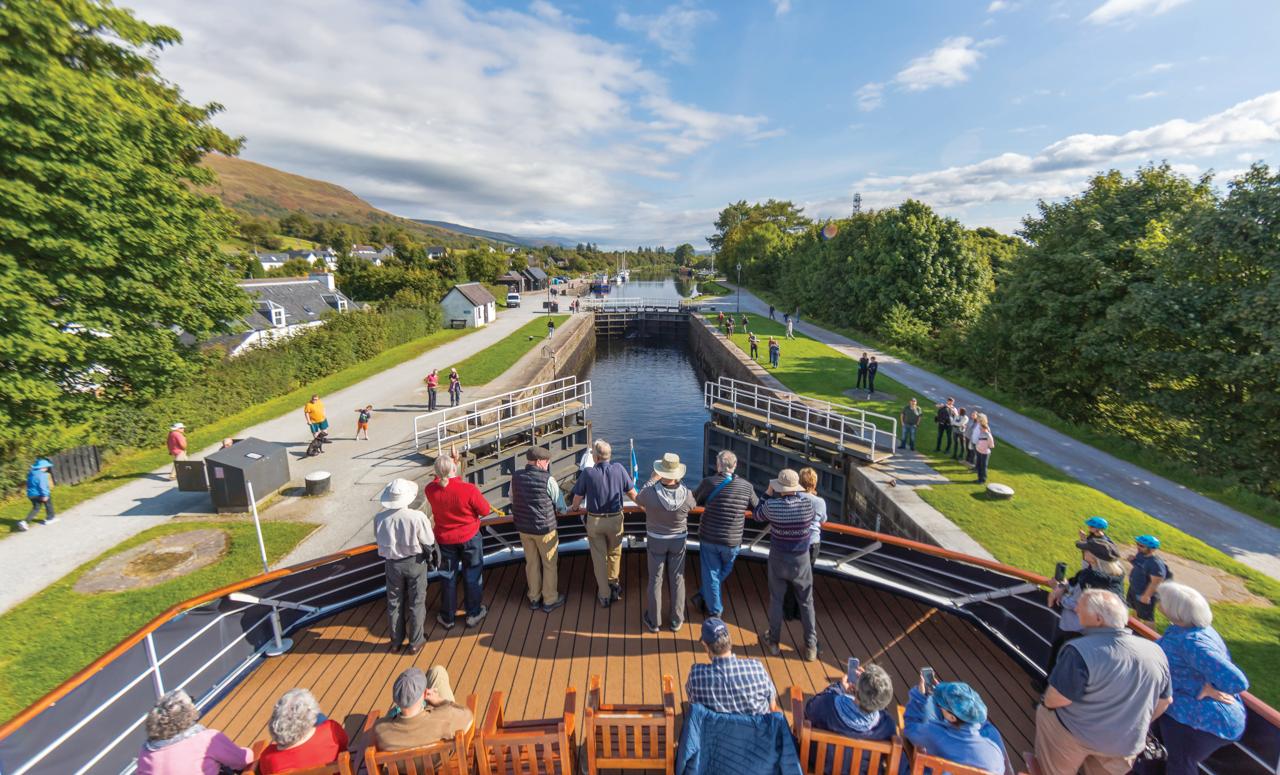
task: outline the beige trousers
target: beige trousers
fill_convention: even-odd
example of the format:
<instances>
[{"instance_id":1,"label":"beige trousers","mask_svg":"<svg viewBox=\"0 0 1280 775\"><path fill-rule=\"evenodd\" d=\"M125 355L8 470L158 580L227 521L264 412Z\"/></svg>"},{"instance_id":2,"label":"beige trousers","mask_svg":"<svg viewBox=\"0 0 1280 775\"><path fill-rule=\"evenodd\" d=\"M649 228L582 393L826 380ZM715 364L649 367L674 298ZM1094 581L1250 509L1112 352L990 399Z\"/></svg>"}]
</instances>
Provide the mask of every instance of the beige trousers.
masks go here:
<instances>
[{"instance_id":1,"label":"beige trousers","mask_svg":"<svg viewBox=\"0 0 1280 775\"><path fill-rule=\"evenodd\" d=\"M1074 775L1082 769L1085 775L1126 775L1132 767L1135 756L1122 757L1097 753L1086 747L1067 730L1053 711L1041 705L1036 712L1035 756L1041 775Z\"/></svg>"},{"instance_id":2,"label":"beige trousers","mask_svg":"<svg viewBox=\"0 0 1280 775\"><path fill-rule=\"evenodd\" d=\"M447 702L455 702L455 697L451 685L450 679L445 667L441 665L437 665L430 668L426 673L427 689L433 689L439 694L441 698Z\"/></svg>"},{"instance_id":3,"label":"beige trousers","mask_svg":"<svg viewBox=\"0 0 1280 775\"><path fill-rule=\"evenodd\" d=\"M544 535L519 533L525 557L525 567L529 601L541 600L542 604L549 605L558 602L561 596L558 590L558 533L554 530Z\"/></svg>"},{"instance_id":4,"label":"beige trousers","mask_svg":"<svg viewBox=\"0 0 1280 775\"><path fill-rule=\"evenodd\" d=\"M620 575L621 543L623 532L623 515L620 513L614 516L600 517L589 514L586 518L586 536L588 541L599 598L603 600L611 596L610 584L617 584Z\"/></svg>"}]
</instances>

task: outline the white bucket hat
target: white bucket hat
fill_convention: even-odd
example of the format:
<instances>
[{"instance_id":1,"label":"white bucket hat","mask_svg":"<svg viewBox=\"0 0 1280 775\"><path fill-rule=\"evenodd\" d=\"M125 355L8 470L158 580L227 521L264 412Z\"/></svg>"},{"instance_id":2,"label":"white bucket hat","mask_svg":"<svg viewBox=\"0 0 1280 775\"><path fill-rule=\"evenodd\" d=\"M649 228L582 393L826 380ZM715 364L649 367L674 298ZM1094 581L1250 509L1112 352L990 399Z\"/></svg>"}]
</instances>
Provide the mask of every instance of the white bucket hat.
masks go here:
<instances>
[{"instance_id":1,"label":"white bucket hat","mask_svg":"<svg viewBox=\"0 0 1280 775\"><path fill-rule=\"evenodd\" d=\"M380 503L383 508L388 509L404 508L410 505L417 496L417 487L412 481L402 478L398 478L391 481L384 489L380 496Z\"/></svg>"},{"instance_id":2,"label":"white bucket hat","mask_svg":"<svg viewBox=\"0 0 1280 775\"><path fill-rule=\"evenodd\" d=\"M655 460L653 464L653 472L662 479L673 480L680 481L685 475L687 470L687 466L681 462L677 453L664 453L663 457L659 460Z\"/></svg>"},{"instance_id":3,"label":"white bucket hat","mask_svg":"<svg viewBox=\"0 0 1280 775\"><path fill-rule=\"evenodd\" d=\"M779 473L777 478L770 481L769 486L775 494L784 494L797 493L803 491L803 487L800 485L798 474L795 470L789 469L782 469Z\"/></svg>"},{"instance_id":4,"label":"white bucket hat","mask_svg":"<svg viewBox=\"0 0 1280 775\"><path fill-rule=\"evenodd\" d=\"M181 422L176 422L171 426L171 430L181 430L185 429L185 425Z\"/></svg>"}]
</instances>

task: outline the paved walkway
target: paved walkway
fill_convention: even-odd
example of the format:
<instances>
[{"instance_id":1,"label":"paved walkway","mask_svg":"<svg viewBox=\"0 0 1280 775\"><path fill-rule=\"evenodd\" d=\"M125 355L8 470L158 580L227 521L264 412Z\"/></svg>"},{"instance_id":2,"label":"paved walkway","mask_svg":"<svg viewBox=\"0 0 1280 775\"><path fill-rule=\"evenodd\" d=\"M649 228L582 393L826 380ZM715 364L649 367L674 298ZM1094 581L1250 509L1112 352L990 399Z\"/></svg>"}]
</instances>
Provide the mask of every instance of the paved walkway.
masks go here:
<instances>
[{"instance_id":1,"label":"paved walkway","mask_svg":"<svg viewBox=\"0 0 1280 775\"><path fill-rule=\"evenodd\" d=\"M383 483L420 466L409 459L412 452L413 416L426 412L426 387L421 381L431 368L445 368L505 338L540 312L545 293L526 294L526 307L502 311L495 323L441 346L336 393L324 396L332 440L325 453L312 459L301 456L310 439L300 408L242 431L237 437L253 436L288 446L292 479L298 483L310 471L330 470L334 494L318 500L287 498L269 510L271 518L295 518L333 526L320 529L285 560L299 560L370 540L357 535L350 515L363 515L359 522L365 527ZM211 513L208 493L179 493L165 468L59 513L60 520L50 527L34 523L28 533L16 533L0 541L0 613L11 608L119 542L179 515ZM355 409L372 403L376 410L370 425L371 441L354 441ZM464 402L483 397L483 391L468 389L464 372ZM439 398L447 404L447 377L443 378ZM213 447L200 451L200 457L217 449Z\"/></svg>"},{"instance_id":2,"label":"paved walkway","mask_svg":"<svg viewBox=\"0 0 1280 775\"><path fill-rule=\"evenodd\" d=\"M953 395L960 406L979 406L991 419L991 426L997 437L1040 459L1084 483L1193 536L1273 578L1280 579L1280 530L1176 483L1092 447L922 369L880 351L802 320L795 326L801 332L828 345L855 361L864 351L879 358L881 373L932 399ZM767 315L768 305L744 289L741 293L742 309L755 314ZM725 296L726 308L736 300L736 295ZM999 472L997 451L992 473Z\"/></svg>"}]
</instances>

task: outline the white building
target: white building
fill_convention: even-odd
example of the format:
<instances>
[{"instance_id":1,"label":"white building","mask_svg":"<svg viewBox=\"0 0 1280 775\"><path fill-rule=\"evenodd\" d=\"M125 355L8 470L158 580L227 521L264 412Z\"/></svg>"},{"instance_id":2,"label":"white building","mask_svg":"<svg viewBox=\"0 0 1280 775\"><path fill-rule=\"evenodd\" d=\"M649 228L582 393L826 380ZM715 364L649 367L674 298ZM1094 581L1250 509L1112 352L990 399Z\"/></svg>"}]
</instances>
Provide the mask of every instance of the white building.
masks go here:
<instances>
[{"instance_id":1,"label":"white building","mask_svg":"<svg viewBox=\"0 0 1280 775\"><path fill-rule=\"evenodd\" d=\"M444 314L444 325L451 328L480 327L496 320L496 299L481 283L467 283L453 286L440 303Z\"/></svg>"},{"instance_id":2,"label":"white building","mask_svg":"<svg viewBox=\"0 0 1280 775\"><path fill-rule=\"evenodd\" d=\"M254 347L292 336L310 327L322 325L324 313L331 311L345 313L355 309L355 304L336 288L333 274L320 272L312 274L305 278L291 278L244 280L237 283L254 302L254 311L243 320L247 332L218 339L226 345L230 356L234 356Z\"/></svg>"}]
</instances>

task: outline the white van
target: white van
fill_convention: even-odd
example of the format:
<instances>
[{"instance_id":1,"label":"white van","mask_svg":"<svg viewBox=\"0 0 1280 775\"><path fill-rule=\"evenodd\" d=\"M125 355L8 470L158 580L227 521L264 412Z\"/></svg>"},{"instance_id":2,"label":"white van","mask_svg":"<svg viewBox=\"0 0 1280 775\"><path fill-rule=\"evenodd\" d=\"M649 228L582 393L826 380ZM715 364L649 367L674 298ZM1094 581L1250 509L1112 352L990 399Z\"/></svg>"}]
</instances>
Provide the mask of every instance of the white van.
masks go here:
<instances>
[{"instance_id":1,"label":"white van","mask_svg":"<svg viewBox=\"0 0 1280 775\"><path fill-rule=\"evenodd\" d=\"M516 308L520 306L521 300L521 295L516 292L509 292L506 297L506 306L509 308Z\"/></svg>"}]
</instances>

